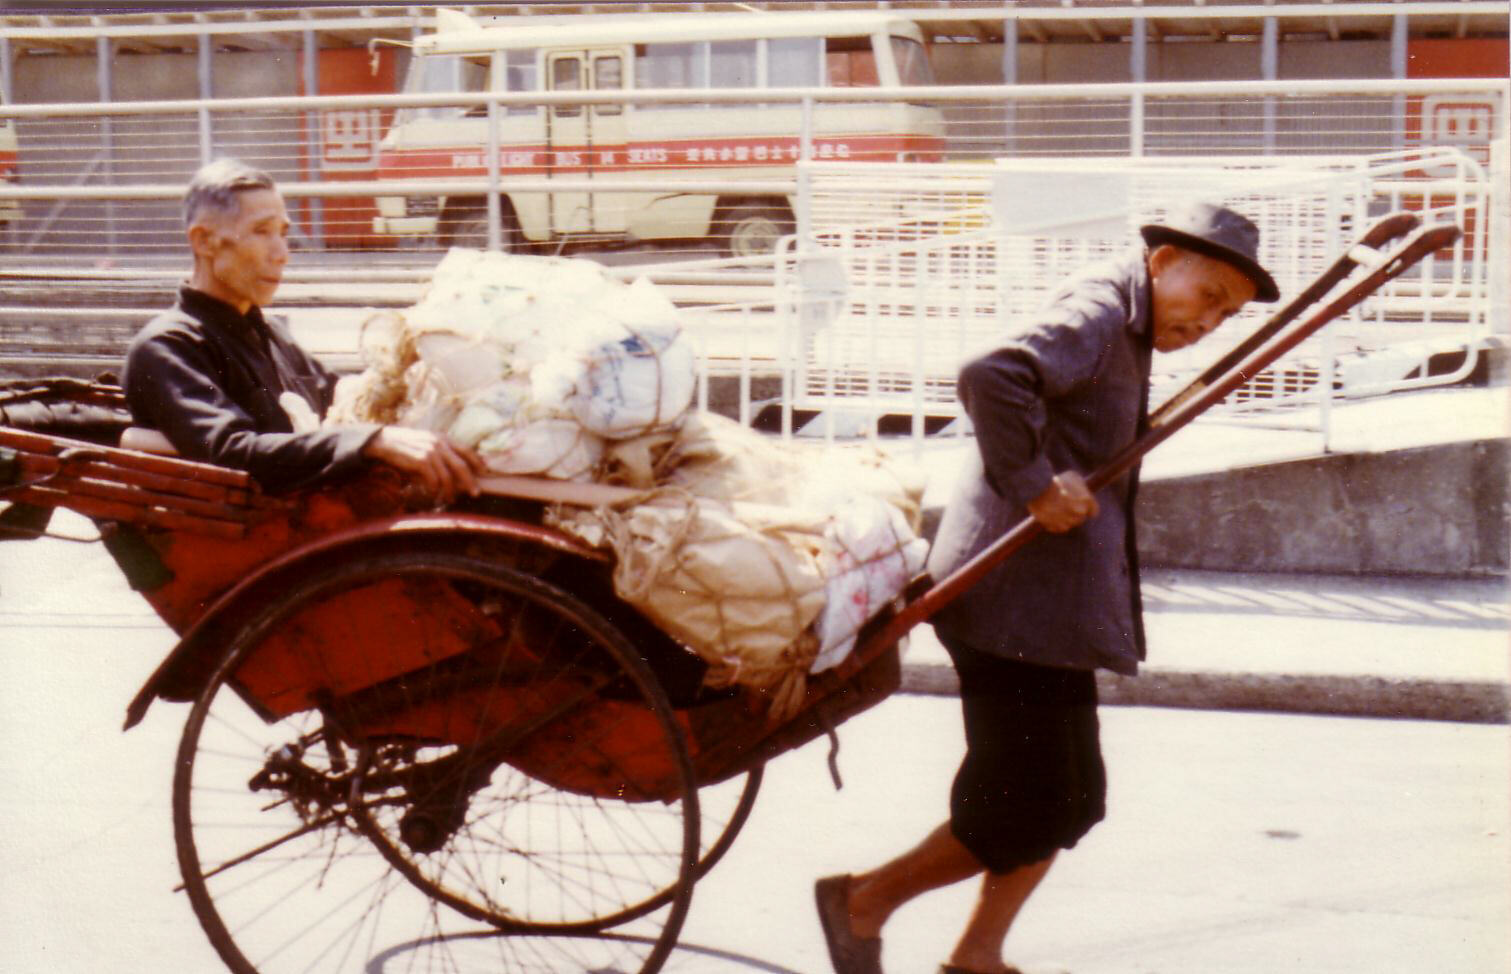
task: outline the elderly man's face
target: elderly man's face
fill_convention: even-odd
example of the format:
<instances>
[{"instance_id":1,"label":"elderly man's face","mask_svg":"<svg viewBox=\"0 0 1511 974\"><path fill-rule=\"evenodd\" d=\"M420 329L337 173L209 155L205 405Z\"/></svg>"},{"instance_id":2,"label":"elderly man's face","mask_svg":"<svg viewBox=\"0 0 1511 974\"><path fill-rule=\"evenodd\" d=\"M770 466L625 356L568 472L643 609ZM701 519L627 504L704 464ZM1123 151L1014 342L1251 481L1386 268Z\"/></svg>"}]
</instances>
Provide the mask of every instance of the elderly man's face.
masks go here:
<instances>
[{"instance_id":1,"label":"elderly man's face","mask_svg":"<svg viewBox=\"0 0 1511 974\"><path fill-rule=\"evenodd\" d=\"M272 189L252 189L237 193L239 208L235 214L210 213L190 230L190 240L198 260L196 279L199 288L244 312L252 305L262 306L272 299L279 285L288 257L287 237L290 224L281 194Z\"/></svg>"},{"instance_id":2,"label":"elderly man's face","mask_svg":"<svg viewBox=\"0 0 1511 974\"><path fill-rule=\"evenodd\" d=\"M1162 245L1151 252L1149 259L1152 283L1154 347L1161 352L1171 352L1191 345L1215 329L1256 295L1256 284L1235 267L1222 261L1169 245Z\"/></svg>"}]
</instances>

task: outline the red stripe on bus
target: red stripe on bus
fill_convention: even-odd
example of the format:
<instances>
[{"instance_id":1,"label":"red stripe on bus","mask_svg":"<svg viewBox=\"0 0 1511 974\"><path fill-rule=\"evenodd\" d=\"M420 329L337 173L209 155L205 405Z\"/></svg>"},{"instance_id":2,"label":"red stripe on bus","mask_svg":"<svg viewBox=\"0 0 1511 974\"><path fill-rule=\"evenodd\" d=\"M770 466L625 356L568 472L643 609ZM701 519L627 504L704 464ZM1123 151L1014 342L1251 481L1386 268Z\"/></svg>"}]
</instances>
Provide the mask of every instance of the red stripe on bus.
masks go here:
<instances>
[{"instance_id":1,"label":"red stripe on bus","mask_svg":"<svg viewBox=\"0 0 1511 974\"><path fill-rule=\"evenodd\" d=\"M500 149L500 168L511 174L543 174L558 170L590 169L594 171L631 172L675 167L724 168L790 165L798 159L801 142L793 136L758 137L749 136L638 143L600 147L587 146L507 145ZM881 134L815 138L814 151L819 160L863 161L872 160L895 161L900 154L909 154L923 161L939 161L943 152L943 139L934 136ZM481 148L460 147L384 150L380 153L379 170L390 178L420 178L440 172L468 175L485 173L488 165Z\"/></svg>"}]
</instances>

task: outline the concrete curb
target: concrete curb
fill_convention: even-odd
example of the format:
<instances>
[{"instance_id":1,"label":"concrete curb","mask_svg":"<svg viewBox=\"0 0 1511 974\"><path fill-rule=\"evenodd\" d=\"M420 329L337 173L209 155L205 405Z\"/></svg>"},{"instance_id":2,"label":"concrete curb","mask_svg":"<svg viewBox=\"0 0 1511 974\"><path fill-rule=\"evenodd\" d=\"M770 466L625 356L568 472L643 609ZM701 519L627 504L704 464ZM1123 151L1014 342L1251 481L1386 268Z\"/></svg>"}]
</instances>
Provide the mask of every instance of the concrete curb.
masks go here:
<instances>
[{"instance_id":1,"label":"concrete curb","mask_svg":"<svg viewBox=\"0 0 1511 974\"><path fill-rule=\"evenodd\" d=\"M1391 679L1362 675L1298 675L1147 670L1137 678L1098 671L1098 690L1101 703L1114 706L1145 706L1191 709L1263 711L1315 715L1376 717L1495 724L1511 723L1511 685L1487 681L1448 681L1424 679ZM959 687L953 667L942 663L904 664L901 692L926 695L956 695Z\"/></svg>"}]
</instances>

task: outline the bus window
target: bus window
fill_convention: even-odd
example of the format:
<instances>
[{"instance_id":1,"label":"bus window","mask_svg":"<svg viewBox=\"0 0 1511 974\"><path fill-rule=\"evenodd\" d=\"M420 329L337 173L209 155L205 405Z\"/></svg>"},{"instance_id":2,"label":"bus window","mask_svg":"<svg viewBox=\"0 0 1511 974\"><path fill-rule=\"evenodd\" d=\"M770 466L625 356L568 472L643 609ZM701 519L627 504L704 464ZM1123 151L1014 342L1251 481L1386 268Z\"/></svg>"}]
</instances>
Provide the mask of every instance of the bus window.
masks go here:
<instances>
[{"instance_id":1,"label":"bus window","mask_svg":"<svg viewBox=\"0 0 1511 974\"><path fill-rule=\"evenodd\" d=\"M539 90L539 84L537 64L537 50L511 50L506 52L504 66L504 81L503 90L511 92L533 92ZM533 115L536 111L536 106L515 104L508 106L508 115Z\"/></svg>"},{"instance_id":2,"label":"bus window","mask_svg":"<svg viewBox=\"0 0 1511 974\"><path fill-rule=\"evenodd\" d=\"M593 57L593 88L600 90L619 90L624 88L622 58L618 55L601 55ZM594 111L599 115L618 115L623 113L623 104L598 104Z\"/></svg>"},{"instance_id":3,"label":"bus window","mask_svg":"<svg viewBox=\"0 0 1511 974\"><path fill-rule=\"evenodd\" d=\"M485 53L472 55L439 55L417 56L412 59L405 85L406 93L461 93L483 92L488 90L488 77L491 55ZM416 118L453 118L471 114L486 114L486 107L445 106L426 108L406 109L401 112L401 121Z\"/></svg>"},{"instance_id":4,"label":"bus window","mask_svg":"<svg viewBox=\"0 0 1511 974\"><path fill-rule=\"evenodd\" d=\"M710 42L710 88L734 88L755 87L758 83L757 41L751 40Z\"/></svg>"},{"instance_id":5,"label":"bus window","mask_svg":"<svg viewBox=\"0 0 1511 974\"><path fill-rule=\"evenodd\" d=\"M832 87L872 87L880 84L870 37L856 37L846 38L832 37L826 39L826 57L828 85Z\"/></svg>"},{"instance_id":6,"label":"bus window","mask_svg":"<svg viewBox=\"0 0 1511 974\"><path fill-rule=\"evenodd\" d=\"M890 38L891 46L899 77L899 83L904 86L922 86L933 85L935 81L926 49L922 43L913 39L894 36Z\"/></svg>"},{"instance_id":7,"label":"bus window","mask_svg":"<svg viewBox=\"0 0 1511 974\"><path fill-rule=\"evenodd\" d=\"M582 91L582 63L578 57L559 57L551 62L551 90L556 91ZM581 114L581 107L577 105L556 105L553 113L559 117L575 117Z\"/></svg>"},{"instance_id":8,"label":"bus window","mask_svg":"<svg viewBox=\"0 0 1511 974\"><path fill-rule=\"evenodd\" d=\"M636 46L636 88L695 88L706 87L706 43L653 43Z\"/></svg>"},{"instance_id":9,"label":"bus window","mask_svg":"<svg viewBox=\"0 0 1511 974\"><path fill-rule=\"evenodd\" d=\"M823 46L820 38L782 38L768 40L768 86L773 88L790 87L819 87L822 83Z\"/></svg>"}]
</instances>

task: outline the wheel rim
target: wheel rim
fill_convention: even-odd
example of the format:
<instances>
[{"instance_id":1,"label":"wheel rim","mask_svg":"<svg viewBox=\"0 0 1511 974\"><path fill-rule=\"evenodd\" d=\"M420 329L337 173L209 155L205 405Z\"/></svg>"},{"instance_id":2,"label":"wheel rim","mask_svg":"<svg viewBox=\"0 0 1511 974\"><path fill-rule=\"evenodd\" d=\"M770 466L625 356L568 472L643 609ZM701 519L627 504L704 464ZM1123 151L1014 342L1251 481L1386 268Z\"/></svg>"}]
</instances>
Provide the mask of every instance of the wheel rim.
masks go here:
<instances>
[{"instance_id":1,"label":"wheel rim","mask_svg":"<svg viewBox=\"0 0 1511 974\"><path fill-rule=\"evenodd\" d=\"M730 249L734 256L741 257L765 256L773 253L782 234L782 229L774 218L764 213L739 219L730 234Z\"/></svg>"},{"instance_id":2,"label":"wheel rim","mask_svg":"<svg viewBox=\"0 0 1511 974\"><path fill-rule=\"evenodd\" d=\"M641 938L600 942L615 970L655 971L670 953L688 906L698 858L698 795L675 716L649 673L607 623L576 600L530 577L465 557L403 554L328 570L301 591L324 593L320 599L296 596L271 607L235 639L217 676L197 701L181 741L174 793L175 832L187 891L202 924L233 971L337 970L356 965L402 933L401 916L424 937L443 938L479 920L510 933L585 933L638 917ZM522 667L514 646L493 638L460 658L465 665L445 670L445 660L388 685L400 687L363 713L356 694L264 723L226 681L250 681L267 632L309 622L323 608L372 595L376 579L435 582L527 623L538 647L544 627L554 627L558 643L593 653L591 678L552 656L550 669ZM531 714L557 714L531 733L544 735L575 715L590 715L604 705L593 696L606 686L652 717L663 738L651 741L677 769L672 802L621 801L560 788L498 759L499 743L529 720L463 745L393 733L375 714L444 712L453 725L470 713L480 722L507 701L511 714L525 709L503 689L554 697ZM591 750L607 748L614 721L603 721L553 768L536 762L535 775L569 775ZM540 949L519 947L499 968L524 971ZM494 681L478 687L472 658L487 655ZM384 733L353 733L353 721L363 722ZM605 677L604 658L621 667Z\"/></svg>"},{"instance_id":3,"label":"wheel rim","mask_svg":"<svg viewBox=\"0 0 1511 974\"><path fill-rule=\"evenodd\" d=\"M729 850L753 809L763 779L764 767L758 765L744 775L713 786L704 786L699 795L700 819L700 834L706 835L697 867L698 878L707 874Z\"/></svg>"}]
</instances>

